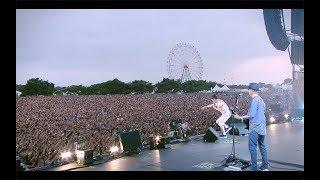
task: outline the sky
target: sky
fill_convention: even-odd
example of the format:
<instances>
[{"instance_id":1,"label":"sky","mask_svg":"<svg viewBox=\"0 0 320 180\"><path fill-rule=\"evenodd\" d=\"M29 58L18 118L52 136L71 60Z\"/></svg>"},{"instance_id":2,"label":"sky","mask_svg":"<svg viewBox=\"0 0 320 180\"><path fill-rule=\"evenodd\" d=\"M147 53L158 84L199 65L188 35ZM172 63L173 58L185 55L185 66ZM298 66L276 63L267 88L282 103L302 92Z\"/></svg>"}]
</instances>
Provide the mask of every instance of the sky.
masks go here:
<instances>
[{"instance_id":1,"label":"sky","mask_svg":"<svg viewBox=\"0 0 320 180\"><path fill-rule=\"evenodd\" d=\"M179 43L183 42L193 45L199 53L203 64L203 80L232 84L247 84L251 82L282 83L284 79L292 77L292 67L287 51L278 51L272 45L268 37L265 27L262 10L258 9L204 10L190 9L186 10L180 9L161 10L143 9L136 10L132 9L118 9L110 10L96 9L92 10L82 9L58 10L24 9L16 9L16 84L25 84L28 79L37 77L52 82L57 86L82 85L86 86L107 81L116 78L125 82L136 80L144 80L153 83L161 81L163 77L168 77L168 57L171 50ZM194 61L193 65L197 66L198 61ZM175 64L182 71L182 66Z\"/></svg>"}]
</instances>

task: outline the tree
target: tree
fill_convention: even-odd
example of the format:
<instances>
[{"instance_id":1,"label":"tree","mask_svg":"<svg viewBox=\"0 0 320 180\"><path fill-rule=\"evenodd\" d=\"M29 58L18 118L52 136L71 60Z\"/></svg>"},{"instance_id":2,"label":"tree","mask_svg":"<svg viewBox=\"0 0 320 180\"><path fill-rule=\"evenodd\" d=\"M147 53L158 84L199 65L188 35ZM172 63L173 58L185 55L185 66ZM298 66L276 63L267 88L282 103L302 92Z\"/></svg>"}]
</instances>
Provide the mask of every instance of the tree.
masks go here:
<instances>
[{"instance_id":1,"label":"tree","mask_svg":"<svg viewBox=\"0 0 320 180\"><path fill-rule=\"evenodd\" d=\"M103 83L91 85L91 86L87 88L87 94L126 94L130 93L130 91L129 86L125 83L117 79L113 79L115 80L108 81Z\"/></svg>"},{"instance_id":2,"label":"tree","mask_svg":"<svg viewBox=\"0 0 320 180\"><path fill-rule=\"evenodd\" d=\"M85 86L79 85L73 85L71 86L70 86L66 88L63 89L63 92L70 93L75 93L80 95L85 94L86 94L87 88Z\"/></svg>"},{"instance_id":3,"label":"tree","mask_svg":"<svg viewBox=\"0 0 320 180\"><path fill-rule=\"evenodd\" d=\"M155 92L160 93L173 92L177 92L181 90L182 86L181 87L181 82L178 80L171 79L165 78L164 77L162 81L157 83L155 86L157 89L157 91Z\"/></svg>"},{"instance_id":4,"label":"tree","mask_svg":"<svg viewBox=\"0 0 320 180\"><path fill-rule=\"evenodd\" d=\"M26 84L22 90L22 92L21 96L25 96L40 95L52 95L55 91L54 84L47 81L42 80L38 78L31 78L33 79L29 79Z\"/></svg>"},{"instance_id":5,"label":"tree","mask_svg":"<svg viewBox=\"0 0 320 180\"><path fill-rule=\"evenodd\" d=\"M17 84L16 87L16 91L18 91L22 92L24 87L24 85L21 85Z\"/></svg>"},{"instance_id":6,"label":"tree","mask_svg":"<svg viewBox=\"0 0 320 180\"><path fill-rule=\"evenodd\" d=\"M215 86L217 84L214 82L207 82L203 80L197 80L199 81L193 80L189 81L187 81L182 84L182 89L186 92L197 92L205 90L209 90Z\"/></svg>"},{"instance_id":7,"label":"tree","mask_svg":"<svg viewBox=\"0 0 320 180\"><path fill-rule=\"evenodd\" d=\"M141 93L143 93L152 92L153 88L153 87L152 83L147 82L142 80L137 80L133 81L129 84L130 92Z\"/></svg>"}]
</instances>

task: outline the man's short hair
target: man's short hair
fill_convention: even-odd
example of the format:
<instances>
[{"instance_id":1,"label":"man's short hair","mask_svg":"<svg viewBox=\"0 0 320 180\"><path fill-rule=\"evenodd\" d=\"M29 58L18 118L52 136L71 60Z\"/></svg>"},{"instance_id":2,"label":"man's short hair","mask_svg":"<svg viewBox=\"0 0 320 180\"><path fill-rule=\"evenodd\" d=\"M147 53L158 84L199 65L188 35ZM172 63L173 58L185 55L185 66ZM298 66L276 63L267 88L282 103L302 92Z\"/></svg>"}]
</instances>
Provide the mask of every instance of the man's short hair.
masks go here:
<instances>
[{"instance_id":1,"label":"man's short hair","mask_svg":"<svg viewBox=\"0 0 320 180\"><path fill-rule=\"evenodd\" d=\"M218 96L215 94L214 94L210 97L213 99L218 99Z\"/></svg>"}]
</instances>

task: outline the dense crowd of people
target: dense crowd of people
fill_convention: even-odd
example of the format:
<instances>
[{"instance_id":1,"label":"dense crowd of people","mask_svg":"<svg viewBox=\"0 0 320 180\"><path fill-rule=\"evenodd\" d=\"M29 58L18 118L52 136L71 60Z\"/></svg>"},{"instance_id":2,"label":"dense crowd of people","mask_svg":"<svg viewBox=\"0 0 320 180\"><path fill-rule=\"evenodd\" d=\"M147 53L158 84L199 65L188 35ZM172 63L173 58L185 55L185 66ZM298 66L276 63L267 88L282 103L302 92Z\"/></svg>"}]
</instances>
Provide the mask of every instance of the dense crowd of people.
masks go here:
<instances>
[{"instance_id":1,"label":"dense crowd of people","mask_svg":"<svg viewBox=\"0 0 320 180\"><path fill-rule=\"evenodd\" d=\"M68 150L73 151L76 144L85 149L92 149L95 155L102 154L106 154L111 146L119 144L118 140L120 132L136 129L140 131L142 143L147 143L149 135L160 135L164 136L168 131L168 125L172 119L177 118L186 120L190 125L191 130L193 134L204 134L209 126L215 127L215 120L221 115L215 110L201 110L200 108L211 103L211 93L187 93L179 94L170 93L166 94L144 94L112 95L94 95L80 96L76 95L60 96L40 96L20 97L16 99L16 154L24 159L29 168L47 165L59 161L61 152ZM278 103L282 105L284 109L288 109L291 105L291 94L283 92L261 92L261 96L265 101L267 106ZM246 114L249 106L250 98L247 93L240 97L238 107L235 111L241 115ZM217 95L222 99L230 106L235 107L235 100L240 92L222 92Z\"/></svg>"}]
</instances>

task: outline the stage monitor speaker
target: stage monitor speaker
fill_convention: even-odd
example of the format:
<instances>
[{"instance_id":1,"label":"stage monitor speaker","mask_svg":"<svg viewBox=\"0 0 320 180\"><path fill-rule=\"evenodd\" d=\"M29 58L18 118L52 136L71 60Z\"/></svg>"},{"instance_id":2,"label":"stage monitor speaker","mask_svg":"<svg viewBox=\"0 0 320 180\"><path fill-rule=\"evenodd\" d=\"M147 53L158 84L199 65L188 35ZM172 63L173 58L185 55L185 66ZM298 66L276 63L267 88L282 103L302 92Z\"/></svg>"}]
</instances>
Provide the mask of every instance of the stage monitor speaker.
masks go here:
<instances>
[{"instance_id":1,"label":"stage monitor speaker","mask_svg":"<svg viewBox=\"0 0 320 180\"><path fill-rule=\"evenodd\" d=\"M294 64L300 65L304 65L304 42L302 41L292 41L291 48L291 63Z\"/></svg>"},{"instance_id":2,"label":"stage monitor speaker","mask_svg":"<svg viewBox=\"0 0 320 180\"><path fill-rule=\"evenodd\" d=\"M149 137L149 149L153 150L154 149L161 149L165 148L165 144L169 144L170 142L170 138L168 137L161 137L158 142L154 137Z\"/></svg>"},{"instance_id":3,"label":"stage monitor speaker","mask_svg":"<svg viewBox=\"0 0 320 180\"><path fill-rule=\"evenodd\" d=\"M87 164L91 164L93 161L93 150L86 150L84 153L84 163Z\"/></svg>"},{"instance_id":4,"label":"stage monitor speaker","mask_svg":"<svg viewBox=\"0 0 320 180\"><path fill-rule=\"evenodd\" d=\"M166 138L162 137L161 137L156 146L158 150L159 149L164 149L165 147L166 142Z\"/></svg>"},{"instance_id":5,"label":"stage monitor speaker","mask_svg":"<svg viewBox=\"0 0 320 180\"><path fill-rule=\"evenodd\" d=\"M21 165L21 159L20 158L16 158L16 171L23 171L24 169Z\"/></svg>"},{"instance_id":6,"label":"stage monitor speaker","mask_svg":"<svg viewBox=\"0 0 320 180\"><path fill-rule=\"evenodd\" d=\"M162 138L165 144L170 144L170 137L166 136L161 138L161 140Z\"/></svg>"},{"instance_id":7,"label":"stage monitor speaker","mask_svg":"<svg viewBox=\"0 0 320 180\"><path fill-rule=\"evenodd\" d=\"M267 33L272 44L277 50L285 51L289 45L290 43L287 36L284 28L282 24L282 20L281 15L282 10L278 9L264 9L263 12L266 29Z\"/></svg>"},{"instance_id":8,"label":"stage monitor speaker","mask_svg":"<svg viewBox=\"0 0 320 180\"><path fill-rule=\"evenodd\" d=\"M85 165L92 164L93 162L93 150L78 150L78 154L80 155L77 155L77 163L81 165Z\"/></svg>"},{"instance_id":9,"label":"stage monitor speaker","mask_svg":"<svg viewBox=\"0 0 320 180\"><path fill-rule=\"evenodd\" d=\"M149 149L153 150L154 149L156 148L156 141L152 135L150 138L149 136Z\"/></svg>"},{"instance_id":10,"label":"stage monitor speaker","mask_svg":"<svg viewBox=\"0 0 320 180\"><path fill-rule=\"evenodd\" d=\"M247 126L245 123L239 122L237 123L235 123L234 126L234 135L245 135L249 133L249 129L248 131ZM231 134L233 134L233 130L231 129L229 132L229 134L233 135Z\"/></svg>"},{"instance_id":11,"label":"stage monitor speaker","mask_svg":"<svg viewBox=\"0 0 320 180\"><path fill-rule=\"evenodd\" d=\"M219 134L211 127L209 127L206 133L203 138L204 141L207 142L214 142L219 139Z\"/></svg>"},{"instance_id":12,"label":"stage monitor speaker","mask_svg":"<svg viewBox=\"0 0 320 180\"><path fill-rule=\"evenodd\" d=\"M298 35L303 36L304 36L304 9L292 9L291 12L291 32Z\"/></svg>"},{"instance_id":13,"label":"stage monitor speaker","mask_svg":"<svg viewBox=\"0 0 320 180\"><path fill-rule=\"evenodd\" d=\"M134 130L132 131L124 132L120 134L120 141L121 147L124 153L134 153L138 151L138 149L140 149L142 148L142 144L139 131L138 130Z\"/></svg>"}]
</instances>

